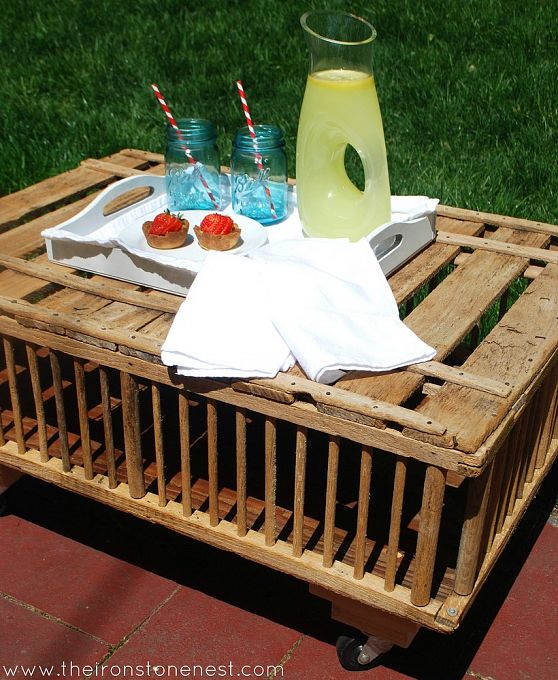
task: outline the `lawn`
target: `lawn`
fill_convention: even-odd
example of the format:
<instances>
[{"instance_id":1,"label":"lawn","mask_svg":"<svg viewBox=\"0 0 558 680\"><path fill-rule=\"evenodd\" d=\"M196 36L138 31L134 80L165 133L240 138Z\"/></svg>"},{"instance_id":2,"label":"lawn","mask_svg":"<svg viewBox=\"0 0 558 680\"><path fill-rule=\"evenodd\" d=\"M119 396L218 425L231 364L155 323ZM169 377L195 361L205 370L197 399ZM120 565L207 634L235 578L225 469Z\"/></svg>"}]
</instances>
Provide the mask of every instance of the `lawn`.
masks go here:
<instances>
[{"instance_id":1,"label":"lawn","mask_svg":"<svg viewBox=\"0 0 558 680\"><path fill-rule=\"evenodd\" d=\"M208 117L217 124L223 163L228 163L234 130L244 123L234 83L239 76L244 82L255 121L281 125L287 136L290 174L294 176L297 122L307 69L307 55L299 19L305 9L321 7L349 9L369 19L377 28L375 71L385 127L392 193L436 195L443 203L554 222L558 220L557 126L558 122L558 52L555 32L556 1L530 0L379 0L375 3L230 1L138 0L131 2L100 0L16 0L4 5L0 22L1 123L0 146L0 194L11 192L72 167L87 157L97 157L128 147L163 151L163 117L149 86L157 81L176 116Z\"/></svg>"}]
</instances>

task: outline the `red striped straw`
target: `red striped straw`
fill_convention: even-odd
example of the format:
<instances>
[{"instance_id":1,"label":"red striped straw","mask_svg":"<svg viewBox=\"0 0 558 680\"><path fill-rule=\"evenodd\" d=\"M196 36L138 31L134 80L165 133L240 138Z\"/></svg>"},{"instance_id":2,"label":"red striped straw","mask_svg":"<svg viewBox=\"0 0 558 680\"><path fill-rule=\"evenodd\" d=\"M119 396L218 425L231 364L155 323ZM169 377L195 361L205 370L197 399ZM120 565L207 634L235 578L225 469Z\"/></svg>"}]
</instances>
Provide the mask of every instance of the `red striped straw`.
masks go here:
<instances>
[{"instance_id":1,"label":"red striped straw","mask_svg":"<svg viewBox=\"0 0 558 680\"><path fill-rule=\"evenodd\" d=\"M178 126L173 116L160 91L156 84L152 84L151 86L171 126L176 132L176 134L180 141L182 147L189 162L194 165L198 173L199 178L215 209L219 209L219 206L215 198L202 174L197 161L192 155Z\"/></svg>"},{"instance_id":2,"label":"red striped straw","mask_svg":"<svg viewBox=\"0 0 558 680\"><path fill-rule=\"evenodd\" d=\"M243 86L241 81L237 80L236 84L238 89L240 98L250 135L254 144L256 162L259 170L263 171L262 157L257 148L257 139L246 98ZM277 215L274 206L270 190L267 184L264 181L264 189L270 205L270 209L273 219L277 219Z\"/></svg>"}]
</instances>

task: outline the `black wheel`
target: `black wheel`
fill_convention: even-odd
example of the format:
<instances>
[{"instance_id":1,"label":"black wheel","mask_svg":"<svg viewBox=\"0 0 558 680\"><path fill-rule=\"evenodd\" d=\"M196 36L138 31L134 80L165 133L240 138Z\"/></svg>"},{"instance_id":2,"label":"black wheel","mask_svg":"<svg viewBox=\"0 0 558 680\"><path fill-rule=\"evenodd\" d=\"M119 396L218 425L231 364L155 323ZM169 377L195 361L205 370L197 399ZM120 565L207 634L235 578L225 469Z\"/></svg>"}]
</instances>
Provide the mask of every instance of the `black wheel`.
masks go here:
<instances>
[{"instance_id":1,"label":"black wheel","mask_svg":"<svg viewBox=\"0 0 558 680\"><path fill-rule=\"evenodd\" d=\"M339 661L343 668L350 671L365 671L380 665L381 661L385 654L383 653L378 655L372 660L362 664L359 659L363 647L367 640L366 636L362 634L355 637L346 636L342 635L338 637L336 644L336 648Z\"/></svg>"},{"instance_id":2,"label":"black wheel","mask_svg":"<svg viewBox=\"0 0 558 680\"><path fill-rule=\"evenodd\" d=\"M0 494L0 516L3 516L7 511L7 500L4 494Z\"/></svg>"}]
</instances>

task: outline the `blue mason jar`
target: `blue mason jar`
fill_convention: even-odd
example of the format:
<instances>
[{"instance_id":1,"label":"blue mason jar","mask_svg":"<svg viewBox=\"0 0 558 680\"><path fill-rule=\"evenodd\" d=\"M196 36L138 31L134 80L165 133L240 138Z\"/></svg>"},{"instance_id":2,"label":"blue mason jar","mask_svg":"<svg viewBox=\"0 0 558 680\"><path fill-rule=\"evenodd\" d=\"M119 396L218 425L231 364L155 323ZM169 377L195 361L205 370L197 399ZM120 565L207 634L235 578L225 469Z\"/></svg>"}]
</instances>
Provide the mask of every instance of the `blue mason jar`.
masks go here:
<instances>
[{"instance_id":1,"label":"blue mason jar","mask_svg":"<svg viewBox=\"0 0 558 680\"><path fill-rule=\"evenodd\" d=\"M270 125L255 125L256 140L252 139L247 126L238 130L234 138L231 160L231 176L232 206L235 213L252 218L265 225L285 219L287 212L287 161L285 149L285 141L282 131L277 127Z\"/></svg>"},{"instance_id":2,"label":"blue mason jar","mask_svg":"<svg viewBox=\"0 0 558 680\"><path fill-rule=\"evenodd\" d=\"M214 124L206 119L177 119L180 134L168 123L166 131L165 176L169 207L173 211L194 209L203 210L219 209L221 205L220 164L219 154L216 142L217 134Z\"/></svg>"}]
</instances>

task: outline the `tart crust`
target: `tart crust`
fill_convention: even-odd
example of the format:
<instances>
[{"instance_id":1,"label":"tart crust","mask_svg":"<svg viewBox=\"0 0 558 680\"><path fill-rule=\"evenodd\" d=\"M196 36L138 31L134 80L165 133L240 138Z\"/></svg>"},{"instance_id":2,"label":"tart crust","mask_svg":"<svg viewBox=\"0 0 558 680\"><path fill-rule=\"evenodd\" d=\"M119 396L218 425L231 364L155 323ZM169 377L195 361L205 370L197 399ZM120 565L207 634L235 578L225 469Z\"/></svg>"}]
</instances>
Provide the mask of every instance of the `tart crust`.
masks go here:
<instances>
[{"instance_id":1,"label":"tart crust","mask_svg":"<svg viewBox=\"0 0 558 680\"><path fill-rule=\"evenodd\" d=\"M142 230L147 241L147 242L151 247L159 249L172 249L180 247L185 244L189 228L189 223L187 219L182 219L182 228L178 231L169 232L164 235L158 235L149 233L149 230L152 224L152 221L146 221L142 226Z\"/></svg>"},{"instance_id":2,"label":"tart crust","mask_svg":"<svg viewBox=\"0 0 558 680\"><path fill-rule=\"evenodd\" d=\"M225 251L234 248L238 243L241 231L237 224L234 222L232 231L227 234L215 234L202 231L201 226L194 226L194 231L200 245L204 250L212 250Z\"/></svg>"}]
</instances>

